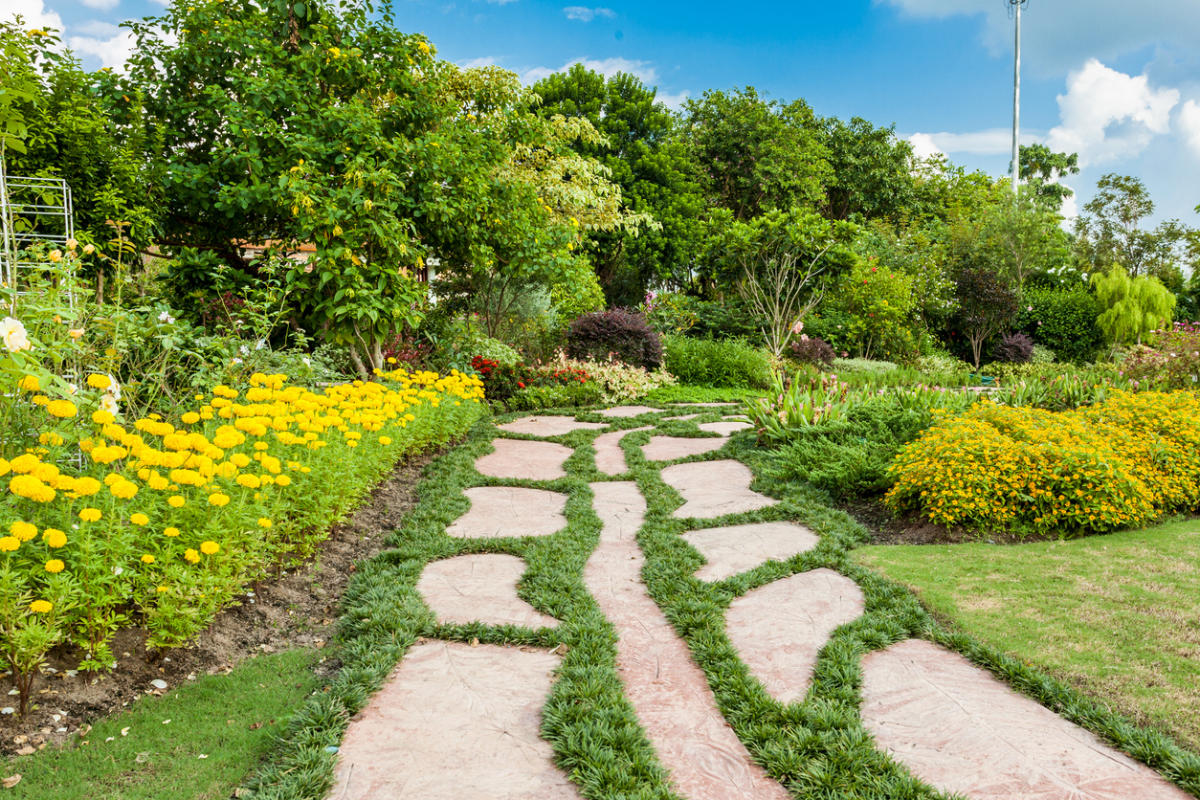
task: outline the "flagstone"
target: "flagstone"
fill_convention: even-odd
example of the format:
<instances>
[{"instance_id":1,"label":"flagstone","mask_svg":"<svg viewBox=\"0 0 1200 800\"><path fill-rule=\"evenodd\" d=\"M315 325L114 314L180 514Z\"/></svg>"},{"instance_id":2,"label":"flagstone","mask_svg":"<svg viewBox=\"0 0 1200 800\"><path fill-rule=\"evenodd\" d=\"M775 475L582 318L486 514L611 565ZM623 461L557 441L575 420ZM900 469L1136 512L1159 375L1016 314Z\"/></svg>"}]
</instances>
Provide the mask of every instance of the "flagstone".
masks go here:
<instances>
[{"instance_id":1,"label":"flagstone","mask_svg":"<svg viewBox=\"0 0 1200 800\"><path fill-rule=\"evenodd\" d=\"M660 413L663 409L655 408L643 405L629 405L612 407L599 412L601 416L612 418L625 418L638 416L647 413Z\"/></svg>"},{"instance_id":2,"label":"flagstone","mask_svg":"<svg viewBox=\"0 0 1200 800\"><path fill-rule=\"evenodd\" d=\"M718 581L751 569L768 560L785 560L797 554L815 548L819 542L818 537L806 528L794 523L780 521L708 528L685 533L682 538L700 552L707 562L696 573L697 578L707 581Z\"/></svg>"},{"instance_id":3,"label":"flagstone","mask_svg":"<svg viewBox=\"0 0 1200 800\"><path fill-rule=\"evenodd\" d=\"M516 487L472 487L463 492L471 503L470 509L447 528L447 535L459 538L479 538L541 536L551 535L567 526L567 521L564 513L567 495L546 490Z\"/></svg>"},{"instance_id":4,"label":"flagstone","mask_svg":"<svg viewBox=\"0 0 1200 800\"><path fill-rule=\"evenodd\" d=\"M724 439L675 437L667 436L653 436L642 451L646 459L650 461L667 461L711 452L722 447L725 443Z\"/></svg>"},{"instance_id":5,"label":"flagstone","mask_svg":"<svg viewBox=\"0 0 1200 800\"><path fill-rule=\"evenodd\" d=\"M547 437L563 435L578 430L593 430L608 427L603 423L581 422L569 416L557 415L548 415L544 416L526 416L497 426L498 429L506 432Z\"/></svg>"},{"instance_id":6,"label":"flagstone","mask_svg":"<svg viewBox=\"0 0 1200 800\"><path fill-rule=\"evenodd\" d=\"M735 432L752 428L754 426L747 421L726 420L726 421L711 422L698 424L697 427L702 431L719 434L723 436L728 436Z\"/></svg>"},{"instance_id":7,"label":"flagstone","mask_svg":"<svg viewBox=\"0 0 1200 800\"><path fill-rule=\"evenodd\" d=\"M663 480L682 495L686 502L673 513L676 518L710 518L756 510L776 504L776 500L750 490L753 475L749 468L734 459L679 464L663 468L661 475Z\"/></svg>"},{"instance_id":8,"label":"flagstone","mask_svg":"<svg viewBox=\"0 0 1200 800\"><path fill-rule=\"evenodd\" d=\"M494 452L480 457L476 461L475 467L480 474L498 478L541 480L552 480L566 475L563 463L574 453L572 449L558 443L498 438L493 441Z\"/></svg>"},{"instance_id":9,"label":"flagstone","mask_svg":"<svg viewBox=\"0 0 1200 800\"><path fill-rule=\"evenodd\" d=\"M464 624L478 621L490 625L513 625L531 628L554 627L559 623L556 619L538 611L517 595L517 585L526 569L525 561L515 556L496 553L462 555L432 562L426 566L417 585L417 590L441 623Z\"/></svg>"},{"instance_id":10,"label":"flagstone","mask_svg":"<svg viewBox=\"0 0 1200 800\"><path fill-rule=\"evenodd\" d=\"M599 471L608 475L620 475L628 470L624 452L620 446L620 441L629 434L642 431L652 430L653 426L644 426L638 428L622 430L599 435L593 442L596 466Z\"/></svg>"}]
</instances>

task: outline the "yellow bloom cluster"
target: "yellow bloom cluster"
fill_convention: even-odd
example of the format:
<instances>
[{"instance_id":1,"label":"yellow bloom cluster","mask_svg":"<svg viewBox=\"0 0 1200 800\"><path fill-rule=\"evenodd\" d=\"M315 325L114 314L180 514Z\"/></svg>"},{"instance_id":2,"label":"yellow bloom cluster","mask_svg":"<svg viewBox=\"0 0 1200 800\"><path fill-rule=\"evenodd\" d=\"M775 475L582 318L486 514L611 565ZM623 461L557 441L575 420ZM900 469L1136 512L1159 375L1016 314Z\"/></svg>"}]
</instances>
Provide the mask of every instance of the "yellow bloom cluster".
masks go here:
<instances>
[{"instance_id":1,"label":"yellow bloom cluster","mask_svg":"<svg viewBox=\"0 0 1200 800\"><path fill-rule=\"evenodd\" d=\"M450 440L483 414L481 381L471 375L397 371L377 374L378 380L333 385L317 391L289 384L286 376L254 374L245 386L217 386L170 420L156 414L127 422L102 409L67 409L42 395L12 397L42 407L56 436L39 436L37 445L0 463L0 567L17 576L22 607L97 654L113 632L96 609L137 608L155 646L180 645L202 628L245 584L265 574L286 553L311 549L333 521L403 454ZM60 466L73 451L85 454L84 468L77 471ZM102 389L107 376L91 376L89 386ZM28 393L38 390L32 381L23 382Z\"/></svg>"},{"instance_id":2,"label":"yellow bloom cluster","mask_svg":"<svg viewBox=\"0 0 1200 800\"><path fill-rule=\"evenodd\" d=\"M1117 392L1101 403L1071 411L1053 412L1031 408L999 406L985 400L959 416L941 418L918 439L902 449L888 470L895 482L885 499L896 510L918 510L933 523L1018 532L1073 534L1080 531L1100 531L1145 524L1170 512L1200 508L1200 399L1190 392Z\"/></svg>"}]
</instances>

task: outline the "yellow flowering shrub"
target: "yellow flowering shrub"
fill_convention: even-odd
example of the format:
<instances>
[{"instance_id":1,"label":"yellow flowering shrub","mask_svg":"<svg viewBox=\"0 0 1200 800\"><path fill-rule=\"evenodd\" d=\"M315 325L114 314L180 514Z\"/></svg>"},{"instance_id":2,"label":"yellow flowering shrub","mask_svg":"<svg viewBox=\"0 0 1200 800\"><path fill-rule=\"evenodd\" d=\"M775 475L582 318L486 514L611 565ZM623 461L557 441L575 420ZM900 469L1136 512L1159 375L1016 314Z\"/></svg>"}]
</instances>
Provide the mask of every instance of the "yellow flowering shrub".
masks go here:
<instances>
[{"instance_id":1,"label":"yellow flowering shrub","mask_svg":"<svg viewBox=\"0 0 1200 800\"><path fill-rule=\"evenodd\" d=\"M131 421L82 401L77 414L14 391L3 401L24 404L26 413L43 419L53 438L34 430L30 442L0 441L0 659L33 675L56 642L72 641L86 652L83 668L107 668L112 659L107 645L117 629L132 622L147 626L151 647L182 646L208 625L216 613L284 558L306 555L327 534L330 524L343 514L405 454L446 443L485 414L482 384L472 375L397 371L378 375L378 381L356 381L315 390L289 384L286 376L254 374L245 386L218 386L169 418L155 414ZM91 376L89 385L102 384L107 376Z\"/></svg>"},{"instance_id":2,"label":"yellow flowering shrub","mask_svg":"<svg viewBox=\"0 0 1200 800\"><path fill-rule=\"evenodd\" d=\"M960 415L941 419L899 453L888 470L894 482L885 499L894 510L917 511L934 523L1013 532L1068 535L1143 525L1172 512L1193 511L1200 506L1200 399L1190 392L1116 392L1099 404L1063 412L997 405L985 400Z\"/></svg>"}]
</instances>

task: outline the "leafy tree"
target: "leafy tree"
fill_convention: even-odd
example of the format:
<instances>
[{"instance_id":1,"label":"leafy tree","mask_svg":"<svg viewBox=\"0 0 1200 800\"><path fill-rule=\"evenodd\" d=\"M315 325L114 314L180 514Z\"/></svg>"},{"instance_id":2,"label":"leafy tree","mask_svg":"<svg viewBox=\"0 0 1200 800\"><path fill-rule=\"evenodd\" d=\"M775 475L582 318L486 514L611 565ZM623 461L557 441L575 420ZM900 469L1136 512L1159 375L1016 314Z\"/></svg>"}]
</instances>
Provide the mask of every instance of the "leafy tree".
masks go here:
<instances>
[{"instance_id":1,"label":"leafy tree","mask_svg":"<svg viewBox=\"0 0 1200 800\"><path fill-rule=\"evenodd\" d=\"M536 111L542 116L583 117L605 137L605 144L576 140L575 147L583 154L593 156L608 169L628 208L653 218L662 228L644 229L637 234L594 232L588 237L587 246L598 275L613 304L630 306L640 301L648 284L678 277L691 264L700 234L700 219L704 205L694 165L678 135L675 116L656 99L656 89L644 85L637 77L622 72L607 78L577 63L568 72L552 74L531 87L542 100Z\"/></svg>"},{"instance_id":2,"label":"leafy tree","mask_svg":"<svg viewBox=\"0 0 1200 800\"><path fill-rule=\"evenodd\" d=\"M1170 323L1177 299L1157 278L1146 276L1131 276L1122 268L1115 266L1106 273L1096 273L1090 279L1100 306L1103 310L1096 322L1113 345L1140 343L1143 336Z\"/></svg>"},{"instance_id":3,"label":"leafy tree","mask_svg":"<svg viewBox=\"0 0 1200 800\"><path fill-rule=\"evenodd\" d=\"M1177 220L1166 220L1152 230L1143 230L1141 222L1154 212L1155 205L1145 185L1139 178L1108 173L1098 181L1096 194L1084 207L1085 213L1077 218L1075 232L1081 257L1091 264L1094 271L1105 271L1115 264L1123 267L1132 275L1152 275L1178 288L1182 285L1182 266L1190 230Z\"/></svg>"},{"instance_id":4,"label":"leafy tree","mask_svg":"<svg viewBox=\"0 0 1200 800\"><path fill-rule=\"evenodd\" d=\"M1020 175L1035 198L1048 207L1056 211L1060 210L1064 201L1073 194L1072 190L1059 181L1065 176L1079 174L1078 155L1052 152L1047 146L1040 144L1020 145L1019 152Z\"/></svg>"},{"instance_id":5,"label":"leafy tree","mask_svg":"<svg viewBox=\"0 0 1200 800\"><path fill-rule=\"evenodd\" d=\"M1036 199L1035 195L1023 189L1016 200L1003 201L985 206L980 233L982 245L994 251L993 259L1009 282L1020 292L1031 275L1036 272L1049 270L1068 262L1070 258L1070 239L1061 227L1062 217L1052 208Z\"/></svg>"},{"instance_id":6,"label":"leafy tree","mask_svg":"<svg viewBox=\"0 0 1200 800\"><path fill-rule=\"evenodd\" d=\"M849 123L833 117L822 120L823 143L828 151L827 160L833 172L825 188L824 213L832 219L865 218L895 218L906 212L914 200L914 181L911 168L913 155L911 144L895 135L894 127L878 127L859 117L852 118Z\"/></svg>"},{"instance_id":7,"label":"leafy tree","mask_svg":"<svg viewBox=\"0 0 1200 800\"><path fill-rule=\"evenodd\" d=\"M711 203L729 209L736 220L747 220L768 210L815 205L825 197L825 188L833 176L819 123L809 106L800 99L788 104L762 99L753 87L733 92L709 90L699 100L689 100L686 106L685 132L692 156L703 171L702 184Z\"/></svg>"},{"instance_id":8,"label":"leafy tree","mask_svg":"<svg viewBox=\"0 0 1200 800\"><path fill-rule=\"evenodd\" d=\"M979 370L984 346L989 339L1009 327L1017 312L1017 296L1012 287L995 272L985 267L969 267L960 273L956 281L956 295L959 306L957 322L970 344L974 367Z\"/></svg>"}]
</instances>

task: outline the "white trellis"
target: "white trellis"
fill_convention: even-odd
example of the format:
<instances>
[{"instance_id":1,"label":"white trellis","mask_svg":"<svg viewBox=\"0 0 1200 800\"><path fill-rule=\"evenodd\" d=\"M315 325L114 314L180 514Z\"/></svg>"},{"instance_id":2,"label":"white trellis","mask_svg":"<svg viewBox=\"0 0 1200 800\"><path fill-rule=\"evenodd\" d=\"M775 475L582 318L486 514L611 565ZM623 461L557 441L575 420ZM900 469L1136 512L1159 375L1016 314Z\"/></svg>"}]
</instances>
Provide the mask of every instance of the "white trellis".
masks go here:
<instances>
[{"instance_id":1,"label":"white trellis","mask_svg":"<svg viewBox=\"0 0 1200 800\"><path fill-rule=\"evenodd\" d=\"M46 243L65 250L66 242L74 237L72 195L67 181L57 178L8 176L0 158L0 282L12 290L9 296L9 312L15 311L19 297L25 293L22 289L22 270L44 269L44 263L28 260L27 249L35 243ZM68 299L73 306L74 296L68 291Z\"/></svg>"}]
</instances>

